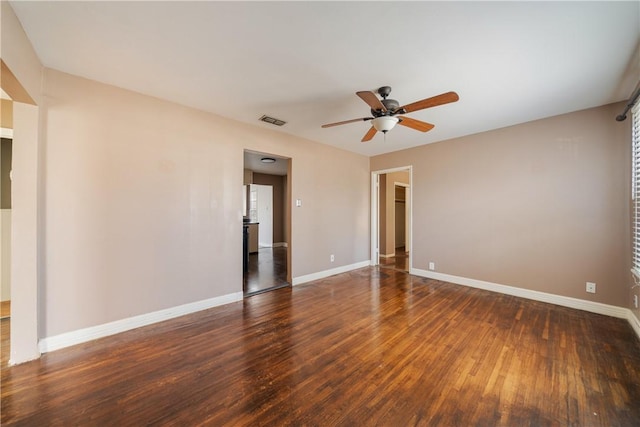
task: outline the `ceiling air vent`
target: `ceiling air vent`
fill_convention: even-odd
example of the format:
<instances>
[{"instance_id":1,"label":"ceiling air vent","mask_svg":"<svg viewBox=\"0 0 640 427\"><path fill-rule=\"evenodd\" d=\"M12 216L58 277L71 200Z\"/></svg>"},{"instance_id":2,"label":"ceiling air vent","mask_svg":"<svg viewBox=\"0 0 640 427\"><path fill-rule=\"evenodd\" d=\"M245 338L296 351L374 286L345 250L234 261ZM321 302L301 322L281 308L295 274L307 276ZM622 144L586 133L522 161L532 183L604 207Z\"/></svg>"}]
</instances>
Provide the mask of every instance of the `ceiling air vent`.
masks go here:
<instances>
[{"instance_id":1,"label":"ceiling air vent","mask_svg":"<svg viewBox=\"0 0 640 427\"><path fill-rule=\"evenodd\" d=\"M258 120L278 126L282 126L287 123L286 122L282 120L277 119L266 115L264 115Z\"/></svg>"}]
</instances>

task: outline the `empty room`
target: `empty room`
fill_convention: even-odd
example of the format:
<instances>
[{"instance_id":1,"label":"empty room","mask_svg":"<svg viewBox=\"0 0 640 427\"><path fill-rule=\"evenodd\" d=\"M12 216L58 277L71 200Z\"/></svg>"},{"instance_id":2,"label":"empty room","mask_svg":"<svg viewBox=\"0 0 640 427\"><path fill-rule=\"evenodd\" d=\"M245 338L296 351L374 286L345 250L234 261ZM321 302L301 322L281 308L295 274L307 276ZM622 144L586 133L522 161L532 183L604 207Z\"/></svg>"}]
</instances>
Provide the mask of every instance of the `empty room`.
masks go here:
<instances>
[{"instance_id":1,"label":"empty room","mask_svg":"<svg viewBox=\"0 0 640 427\"><path fill-rule=\"evenodd\" d=\"M1 177L0 421L2 425L421 426L640 426L640 1L539 2L296 1L0 1Z\"/></svg>"}]
</instances>

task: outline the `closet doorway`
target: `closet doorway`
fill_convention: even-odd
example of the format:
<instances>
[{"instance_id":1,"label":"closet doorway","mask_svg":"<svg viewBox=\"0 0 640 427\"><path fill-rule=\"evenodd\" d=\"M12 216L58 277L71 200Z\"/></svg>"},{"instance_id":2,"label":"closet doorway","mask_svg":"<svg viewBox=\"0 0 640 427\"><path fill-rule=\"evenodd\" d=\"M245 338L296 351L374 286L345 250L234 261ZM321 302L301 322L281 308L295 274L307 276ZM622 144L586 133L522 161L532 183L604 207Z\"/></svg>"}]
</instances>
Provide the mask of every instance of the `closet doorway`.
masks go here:
<instances>
[{"instance_id":1,"label":"closet doorway","mask_svg":"<svg viewBox=\"0 0 640 427\"><path fill-rule=\"evenodd\" d=\"M371 257L373 265L409 272L411 268L411 238L412 234L411 227L412 223L411 214L411 167L403 167L387 170L372 172L372 228L371 233L372 239L371 243L372 251Z\"/></svg>"}]
</instances>

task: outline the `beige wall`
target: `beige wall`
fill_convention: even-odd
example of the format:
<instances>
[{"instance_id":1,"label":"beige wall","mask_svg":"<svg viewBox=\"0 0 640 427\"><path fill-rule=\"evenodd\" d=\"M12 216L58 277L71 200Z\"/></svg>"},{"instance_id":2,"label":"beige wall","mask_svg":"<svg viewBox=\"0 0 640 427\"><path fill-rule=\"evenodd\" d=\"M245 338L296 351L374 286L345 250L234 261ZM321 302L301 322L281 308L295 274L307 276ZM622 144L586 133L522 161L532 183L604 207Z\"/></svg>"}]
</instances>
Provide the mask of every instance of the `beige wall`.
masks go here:
<instances>
[{"instance_id":1,"label":"beige wall","mask_svg":"<svg viewBox=\"0 0 640 427\"><path fill-rule=\"evenodd\" d=\"M291 158L292 197L303 199L303 207L292 207L292 270L293 278L369 259L369 163L366 157L195 110L48 69L44 81L46 104L46 246L47 264L44 294L41 309L41 327L46 337L183 304L242 291L242 211L243 151L247 149ZM330 253L337 255L335 263L328 262Z\"/></svg>"},{"instance_id":2,"label":"beige wall","mask_svg":"<svg viewBox=\"0 0 640 427\"><path fill-rule=\"evenodd\" d=\"M11 100L5 99L0 99L0 127L8 129L13 129L13 104Z\"/></svg>"},{"instance_id":3,"label":"beige wall","mask_svg":"<svg viewBox=\"0 0 640 427\"><path fill-rule=\"evenodd\" d=\"M413 268L427 270L429 261L434 261L438 272L625 307L629 307L630 229L629 225L630 163L630 130L628 122L620 123L614 119L624 105L616 104L560 116L371 158L371 170L413 165ZM585 293L586 281L597 282L597 294Z\"/></svg>"},{"instance_id":4,"label":"beige wall","mask_svg":"<svg viewBox=\"0 0 640 427\"><path fill-rule=\"evenodd\" d=\"M3 88L15 101L39 104L42 75L42 66L21 25L8 1L2 0L0 4L0 35L1 57L3 65Z\"/></svg>"},{"instance_id":5,"label":"beige wall","mask_svg":"<svg viewBox=\"0 0 640 427\"><path fill-rule=\"evenodd\" d=\"M19 363L38 357L39 353L37 345L38 333L38 321L37 314L39 291L38 285L42 276L44 258L41 251L42 232L42 176L39 172L42 165L42 134L40 130L42 116L39 107L23 103L35 104L39 103L42 77L42 67L28 39L8 2L0 1L0 36L2 76L0 82L3 88L13 99L13 148L12 165L13 173L12 188L11 243L11 351L9 364Z\"/></svg>"}]
</instances>

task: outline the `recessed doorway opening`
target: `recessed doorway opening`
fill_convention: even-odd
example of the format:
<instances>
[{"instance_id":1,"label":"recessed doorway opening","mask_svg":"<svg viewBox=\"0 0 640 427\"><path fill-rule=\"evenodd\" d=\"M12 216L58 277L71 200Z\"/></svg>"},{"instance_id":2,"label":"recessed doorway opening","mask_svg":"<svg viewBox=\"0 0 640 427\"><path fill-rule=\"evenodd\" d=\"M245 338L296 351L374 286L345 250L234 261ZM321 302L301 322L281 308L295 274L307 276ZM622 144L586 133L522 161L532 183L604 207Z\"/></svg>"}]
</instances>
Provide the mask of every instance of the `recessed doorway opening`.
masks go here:
<instances>
[{"instance_id":1,"label":"recessed doorway opening","mask_svg":"<svg viewBox=\"0 0 640 427\"><path fill-rule=\"evenodd\" d=\"M412 264L411 259L412 216L411 201L412 189L411 185L412 175L411 166L372 172L371 214L372 220L371 227L371 264L386 268L390 268L402 271L410 272Z\"/></svg>"},{"instance_id":2,"label":"recessed doorway opening","mask_svg":"<svg viewBox=\"0 0 640 427\"><path fill-rule=\"evenodd\" d=\"M291 285L291 232L290 185L291 159L268 153L262 153L244 150L243 215L243 292L246 297ZM269 159L268 163L261 159Z\"/></svg>"}]
</instances>

